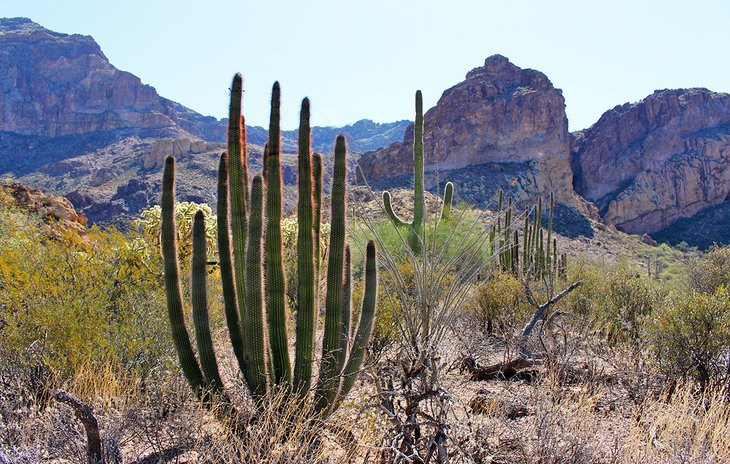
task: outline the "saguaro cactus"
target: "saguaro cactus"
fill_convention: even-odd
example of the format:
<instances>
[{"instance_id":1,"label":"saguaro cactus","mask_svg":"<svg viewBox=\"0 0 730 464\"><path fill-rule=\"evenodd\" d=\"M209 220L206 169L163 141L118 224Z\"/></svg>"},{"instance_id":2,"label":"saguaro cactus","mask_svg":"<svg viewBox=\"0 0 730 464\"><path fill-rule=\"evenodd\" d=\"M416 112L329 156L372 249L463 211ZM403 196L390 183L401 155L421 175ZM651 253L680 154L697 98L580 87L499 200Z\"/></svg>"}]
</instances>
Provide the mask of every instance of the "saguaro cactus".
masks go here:
<instances>
[{"instance_id":1,"label":"saguaro cactus","mask_svg":"<svg viewBox=\"0 0 730 464\"><path fill-rule=\"evenodd\" d=\"M319 247L322 170L321 158L312 154L308 98L302 102L299 133L298 284L297 292L298 304L293 379L288 350L289 340L286 321L285 277L281 240L282 193L279 120L280 90L278 82L273 85L269 145L266 149L264 176L254 176L249 192L245 126L241 111L242 78L237 73L232 84L228 152L221 156L218 184L218 232L221 276L227 324L234 352L251 394L260 399L270 388L282 388L303 398L311 388L318 298ZM377 286L377 260L374 242L367 243L364 296L358 327L350 337L351 293L349 249L346 242L346 145L344 137L339 136L336 141L331 209L332 215L325 310L325 330L319 379L317 384L315 410L321 413L331 412L352 386L362 363L364 350L371 335L375 313ZM202 397L209 392L222 393L223 383L219 374L209 328L205 287L205 249L199 237L204 218L201 212L196 215L194 233L192 291L194 323L200 363L196 359L184 321L179 277L174 218L174 158L166 160L163 181L163 251L168 309L175 344L183 372L194 391Z\"/></svg>"},{"instance_id":2,"label":"saguaro cactus","mask_svg":"<svg viewBox=\"0 0 730 464\"><path fill-rule=\"evenodd\" d=\"M408 242L414 254L420 254L424 244L426 215L424 177L424 154L423 137L424 127L422 94L419 89L416 93L416 113L414 127L414 145L413 150L414 172L414 189L413 220L409 222L403 220L393 210L390 192L383 191L383 200L386 212L392 221L397 225L409 228ZM450 218L453 193L453 185L450 181L445 186L442 211L439 220Z\"/></svg>"}]
</instances>

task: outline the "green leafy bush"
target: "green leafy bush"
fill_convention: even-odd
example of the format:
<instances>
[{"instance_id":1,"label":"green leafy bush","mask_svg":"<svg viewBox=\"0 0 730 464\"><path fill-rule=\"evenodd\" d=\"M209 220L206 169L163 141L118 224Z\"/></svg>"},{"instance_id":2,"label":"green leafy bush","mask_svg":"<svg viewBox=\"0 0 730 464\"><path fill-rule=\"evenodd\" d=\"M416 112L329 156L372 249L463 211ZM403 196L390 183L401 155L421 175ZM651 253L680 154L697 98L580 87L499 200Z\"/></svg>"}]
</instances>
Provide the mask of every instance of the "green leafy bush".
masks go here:
<instances>
[{"instance_id":1,"label":"green leafy bush","mask_svg":"<svg viewBox=\"0 0 730 464\"><path fill-rule=\"evenodd\" d=\"M726 288L721 287L713 294L693 292L688 295L677 295L670 297L662 307L656 311L648 326L648 335L652 348L656 354L661 370L673 380L690 378L698 381L703 389L725 372L730 338L730 296Z\"/></svg>"},{"instance_id":2,"label":"green leafy bush","mask_svg":"<svg viewBox=\"0 0 730 464\"><path fill-rule=\"evenodd\" d=\"M640 337L642 319L651 313L661 302L662 287L656 280L623 261L612 267L598 266L589 264L570 271L571 278L584 281L584 285L566 299L567 309L576 314L590 318L598 331L613 342Z\"/></svg>"},{"instance_id":3,"label":"green leafy bush","mask_svg":"<svg viewBox=\"0 0 730 464\"><path fill-rule=\"evenodd\" d=\"M490 275L477 291L473 304L468 306L468 311L474 316L481 331L487 335L506 335L512 332L517 328L515 324L523 324L531 312L531 308L526 299L524 285L516 279L512 273L504 271L498 271L494 275Z\"/></svg>"}]
</instances>

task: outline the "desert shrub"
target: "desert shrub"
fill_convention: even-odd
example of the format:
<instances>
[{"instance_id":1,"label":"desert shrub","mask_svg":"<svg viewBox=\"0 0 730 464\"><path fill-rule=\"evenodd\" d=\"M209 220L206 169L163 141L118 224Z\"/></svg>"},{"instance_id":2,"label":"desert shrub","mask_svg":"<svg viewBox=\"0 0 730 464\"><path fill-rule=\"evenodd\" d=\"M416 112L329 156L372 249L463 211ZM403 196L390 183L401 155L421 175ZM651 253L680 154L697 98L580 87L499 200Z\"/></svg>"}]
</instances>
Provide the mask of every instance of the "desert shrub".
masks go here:
<instances>
[{"instance_id":1,"label":"desert shrub","mask_svg":"<svg viewBox=\"0 0 730 464\"><path fill-rule=\"evenodd\" d=\"M502 336L512 333L516 328L515 324L523 323L531 312L531 308L528 304L525 295L524 285L511 273L503 271L499 271L487 277L477 291L472 304L467 307L469 312L474 316L482 334Z\"/></svg>"},{"instance_id":2,"label":"desert shrub","mask_svg":"<svg viewBox=\"0 0 730 464\"><path fill-rule=\"evenodd\" d=\"M660 369L672 379L693 379L698 381L703 389L725 372L728 349L730 345L730 296L724 287L720 287L715 294L696 292L686 295L675 295L667 299L666 303L656 311L648 326L648 334L652 349L656 354Z\"/></svg>"},{"instance_id":3,"label":"desert shrub","mask_svg":"<svg viewBox=\"0 0 730 464\"><path fill-rule=\"evenodd\" d=\"M192 202L180 202L175 204L175 219L177 227L178 252L181 262L186 262L192 254L192 233L193 219L198 210L202 210L206 219L206 232L207 252L209 260L214 260L217 253L217 218L207 204L200 204ZM146 245L148 253L155 261L160 254L161 208L158 204L140 212L139 218L133 222L133 226L141 232L142 244Z\"/></svg>"},{"instance_id":4,"label":"desert shrub","mask_svg":"<svg viewBox=\"0 0 730 464\"><path fill-rule=\"evenodd\" d=\"M704 256L692 259L687 267L688 283L690 287L694 290L712 294L721 286L730 287L730 247L721 247L714 245L706 252Z\"/></svg>"},{"instance_id":5,"label":"desert shrub","mask_svg":"<svg viewBox=\"0 0 730 464\"><path fill-rule=\"evenodd\" d=\"M575 274L576 279L584 280L584 285L567 298L566 303L570 311L590 318L597 330L613 342L640 337L641 322L643 318L654 310L661 300L662 291L659 282L636 269L624 261L611 268L592 265L586 265L579 270L571 270L571 275Z\"/></svg>"},{"instance_id":6,"label":"desert shrub","mask_svg":"<svg viewBox=\"0 0 730 464\"><path fill-rule=\"evenodd\" d=\"M120 232L94 229L84 236L70 230L51 238L34 227L21 227L10 223L0 239L0 347L9 359L32 362L48 368L55 377L70 378L81 365L89 372L98 371L111 365L123 372L136 371L145 374L165 363L170 353L161 279L146 263L143 254Z\"/></svg>"}]
</instances>

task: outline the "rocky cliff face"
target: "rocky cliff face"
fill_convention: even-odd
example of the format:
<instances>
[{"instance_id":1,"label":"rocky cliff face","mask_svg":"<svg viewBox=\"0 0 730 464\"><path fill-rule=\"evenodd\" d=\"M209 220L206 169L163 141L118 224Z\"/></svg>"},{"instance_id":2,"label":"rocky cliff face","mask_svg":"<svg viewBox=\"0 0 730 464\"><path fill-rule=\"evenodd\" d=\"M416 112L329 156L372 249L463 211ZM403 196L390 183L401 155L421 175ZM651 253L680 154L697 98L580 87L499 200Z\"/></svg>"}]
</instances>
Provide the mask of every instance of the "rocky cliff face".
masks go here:
<instances>
[{"instance_id":1,"label":"rocky cliff face","mask_svg":"<svg viewBox=\"0 0 730 464\"><path fill-rule=\"evenodd\" d=\"M723 203L730 193L730 95L702 89L659 90L638 103L621 105L608 111L589 129L573 134L573 165L576 191L597 205L604 221L632 233L652 233L665 228L681 218L690 217L705 208Z\"/></svg>"},{"instance_id":2,"label":"rocky cliff face","mask_svg":"<svg viewBox=\"0 0 730 464\"><path fill-rule=\"evenodd\" d=\"M442 171L440 176L457 183L457 193L465 191L451 174L471 166L497 163L503 165L514 163L527 166L527 170L515 178L519 188L531 193L555 192L561 202L572 203L577 202L572 189L572 175L569 162L569 133L564 101L561 91L555 88L544 74L531 69L521 69L500 54L486 58L484 65L469 72L464 81L445 91L435 107L425 113L424 141L427 171ZM406 174L412 170L413 126L406 129L403 142L394 144L385 149L363 155L360 160L366 178L376 181ZM484 191L478 194L487 197L492 193ZM496 190L504 185L486 186Z\"/></svg>"}]
</instances>

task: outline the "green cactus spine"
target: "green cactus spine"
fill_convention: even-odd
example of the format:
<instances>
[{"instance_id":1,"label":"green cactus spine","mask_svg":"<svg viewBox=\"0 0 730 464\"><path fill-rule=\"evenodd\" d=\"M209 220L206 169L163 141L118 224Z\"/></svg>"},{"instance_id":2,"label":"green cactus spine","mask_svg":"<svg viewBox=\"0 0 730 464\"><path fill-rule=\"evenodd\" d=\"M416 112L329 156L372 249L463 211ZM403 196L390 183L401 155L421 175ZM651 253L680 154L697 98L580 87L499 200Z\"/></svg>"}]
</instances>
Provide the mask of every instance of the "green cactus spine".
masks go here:
<instances>
[{"instance_id":1,"label":"green cactus spine","mask_svg":"<svg viewBox=\"0 0 730 464\"><path fill-rule=\"evenodd\" d=\"M393 210L390 192L383 191L383 201L385 209L392 222L398 226L408 227L409 231L408 240L409 245L414 254L419 255L421 253L425 238L426 210L425 203L424 158L424 125L422 92L418 90L415 98L416 113L414 127L414 144L413 151L414 173L414 190L413 219L410 223L403 220ZM453 185L450 181L445 184L442 212L439 220L449 220L453 198Z\"/></svg>"}]
</instances>

